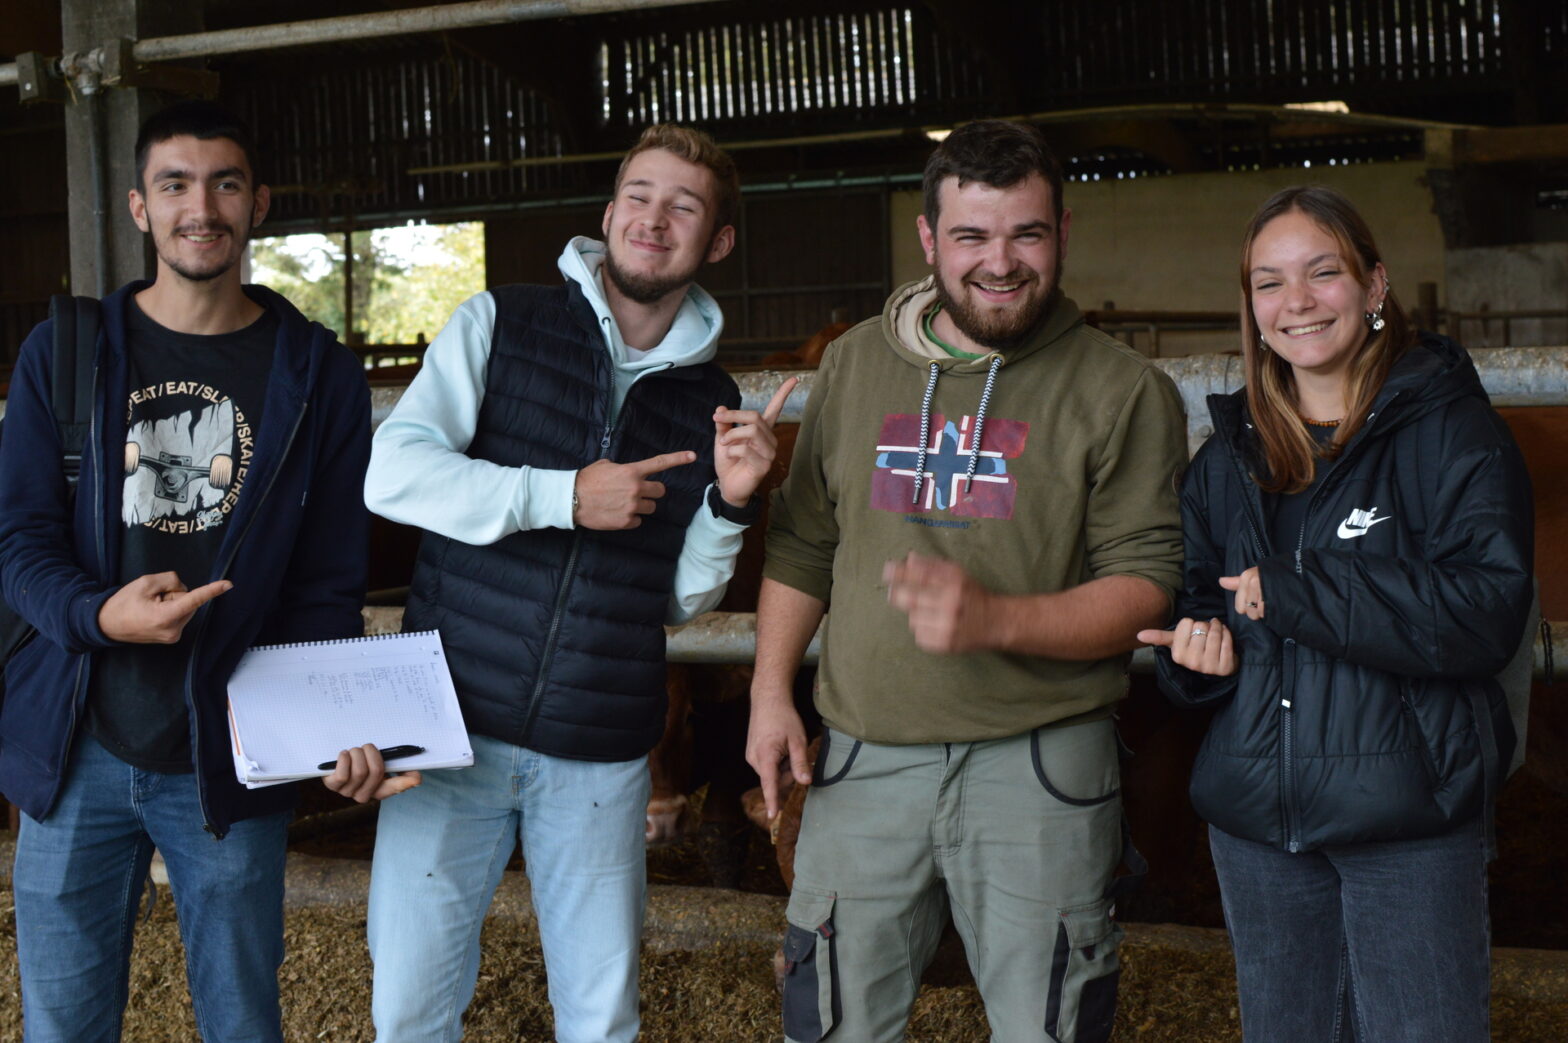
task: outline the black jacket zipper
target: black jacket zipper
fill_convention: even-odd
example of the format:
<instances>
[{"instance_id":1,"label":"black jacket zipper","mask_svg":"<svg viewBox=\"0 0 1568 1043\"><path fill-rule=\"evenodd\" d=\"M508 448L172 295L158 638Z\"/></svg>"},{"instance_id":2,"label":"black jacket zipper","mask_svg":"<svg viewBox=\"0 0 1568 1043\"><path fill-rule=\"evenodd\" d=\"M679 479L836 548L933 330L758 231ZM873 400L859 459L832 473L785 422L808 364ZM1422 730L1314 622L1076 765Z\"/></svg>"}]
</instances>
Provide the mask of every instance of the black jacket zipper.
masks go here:
<instances>
[{"instance_id":1,"label":"black jacket zipper","mask_svg":"<svg viewBox=\"0 0 1568 1043\"><path fill-rule=\"evenodd\" d=\"M1294 721L1295 671L1296 641L1288 638L1283 641L1282 674L1282 689L1280 712L1283 809L1287 849L1291 852L1300 851L1299 830L1299 807L1297 790Z\"/></svg>"},{"instance_id":2,"label":"black jacket zipper","mask_svg":"<svg viewBox=\"0 0 1568 1043\"><path fill-rule=\"evenodd\" d=\"M184 696L195 727L192 728L192 759L195 766L199 802L204 820L203 829L213 835L216 840L222 840L228 832L213 827L201 755L199 718L194 695L194 674L201 644L212 609L208 604L201 613L188 661ZM277 463L264 488L249 519L237 536L213 581L226 578L241 544L257 518L284 467L308 408L307 400L302 402Z\"/></svg>"},{"instance_id":3,"label":"black jacket zipper","mask_svg":"<svg viewBox=\"0 0 1568 1043\"><path fill-rule=\"evenodd\" d=\"M1287 850L1297 852L1300 848L1295 770L1296 766L1294 727L1295 640L1287 638L1282 642L1281 673L1281 692L1279 705L1280 811L1284 827ZM1243 513L1258 561L1267 555L1268 547L1258 522L1262 515L1262 499L1257 486L1243 466L1238 447L1227 437L1228 454L1244 491ZM1300 546L1296 550L1296 569L1300 570Z\"/></svg>"},{"instance_id":4,"label":"black jacket zipper","mask_svg":"<svg viewBox=\"0 0 1568 1043\"><path fill-rule=\"evenodd\" d=\"M1282 693L1280 709L1282 780L1285 827L1287 848L1292 852L1300 851L1299 799L1294 729L1294 713L1297 645L1294 639L1285 638L1282 665ZM1352 445L1335 460L1310 498L1302 520L1293 557L1293 567L1296 575L1301 576L1305 536L1313 512L1320 504L1354 448L1364 442L1371 425L1379 412L1371 412Z\"/></svg>"}]
</instances>

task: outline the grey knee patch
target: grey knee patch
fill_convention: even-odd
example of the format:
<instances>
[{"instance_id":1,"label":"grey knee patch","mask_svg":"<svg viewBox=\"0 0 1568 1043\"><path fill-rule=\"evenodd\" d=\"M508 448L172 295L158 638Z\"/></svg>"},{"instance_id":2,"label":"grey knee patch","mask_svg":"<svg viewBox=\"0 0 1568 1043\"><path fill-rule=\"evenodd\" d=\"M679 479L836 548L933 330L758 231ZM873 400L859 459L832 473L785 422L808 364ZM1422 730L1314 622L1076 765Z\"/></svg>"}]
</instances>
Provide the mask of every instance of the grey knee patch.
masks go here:
<instances>
[{"instance_id":1,"label":"grey knee patch","mask_svg":"<svg viewBox=\"0 0 1568 1043\"><path fill-rule=\"evenodd\" d=\"M797 886L792 894L786 914L788 922L784 943L783 1026L786 1037L794 1043L816 1043L827 1036L842 1016L836 977L832 915L836 895L830 892L819 892Z\"/></svg>"},{"instance_id":2,"label":"grey knee patch","mask_svg":"<svg viewBox=\"0 0 1568 1043\"><path fill-rule=\"evenodd\" d=\"M1115 1013L1120 970L1117 946L1123 933L1111 918L1111 901L1103 900L1092 904L1059 910L1057 934L1050 972L1044 1028L1048 1037L1056 1043L1103 1043L1110 1038Z\"/></svg>"}]
</instances>

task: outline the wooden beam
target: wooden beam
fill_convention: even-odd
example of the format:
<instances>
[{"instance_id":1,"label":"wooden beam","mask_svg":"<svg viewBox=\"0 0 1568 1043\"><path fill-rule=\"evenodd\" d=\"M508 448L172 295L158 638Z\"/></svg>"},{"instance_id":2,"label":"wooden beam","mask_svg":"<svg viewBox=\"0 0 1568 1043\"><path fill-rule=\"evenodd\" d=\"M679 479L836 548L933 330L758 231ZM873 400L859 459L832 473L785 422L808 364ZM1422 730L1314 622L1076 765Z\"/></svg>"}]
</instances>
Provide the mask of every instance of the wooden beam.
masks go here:
<instances>
[{"instance_id":1,"label":"wooden beam","mask_svg":"<svg viewBox=\"0 0 1568 1043\"><path fill-rule=\"evenodd\" d=\"M1454 166L1513 163L1546 162L1568 160L1568 124L1557 124L1500 128L1471 129L1454 132L1452 152Z\"/></svg>"}]
</instances>

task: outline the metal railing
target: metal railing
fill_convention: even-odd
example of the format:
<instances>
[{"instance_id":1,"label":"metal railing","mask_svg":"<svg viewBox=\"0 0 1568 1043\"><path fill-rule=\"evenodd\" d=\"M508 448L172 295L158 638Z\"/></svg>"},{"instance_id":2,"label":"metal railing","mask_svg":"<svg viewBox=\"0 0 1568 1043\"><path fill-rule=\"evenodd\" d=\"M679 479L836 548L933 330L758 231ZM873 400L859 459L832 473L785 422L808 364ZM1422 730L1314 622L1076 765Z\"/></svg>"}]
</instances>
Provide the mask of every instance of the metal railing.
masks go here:
<instances>
[{"instance_id":1,"label":"metal railing","mask_svg":"<svg viewBox=\"0 0 1568 1043\"><path fill-rule=\"evenodd\" d=\"M1498 323L1501 328L1500 345L1513 345L1514 322L1526 321L1568 323L1568 309L1528 309L1494 310L1483 304L1476 312L1446 311L1441 313L1443 330L1446 334L1474 347L1483 349L1492 348L1492 331ZM1479 327L1479 338L1467 336L1467 324Z\"/></svg>"},{"instance_id":2,"label":"metal railing","mask_svg":"<svg viewBox=\"0 0 1568 1043\"><path fill-rule=\"evenodd\" d=\"M709 612L680 627L666 627L666 659L670 663L751 665L756 657L756 614L746 612ZM401 627L402 607L368 607L364 610L367 634L396 633ZM1549 625L1552 662L1568 661L1568 622L1554 622ZM1547 652L1543 637L1538 631L1535 639L1532 676L1536 680L1547 680ZM1155 672L1153 648L1144 647L1133 651L1130 668L1134 673L1147 674ZM819 661L825 619L808 646L802 660L805 665L816 665Z\"/></svg>"},{"instance_id":3,"label":"metal railing","mask_svg":"<svg viewBox=\"0 0 1568 1043\"><path fill-rule=\"evenodd\" d=\"M1471 353L1488 394L1498 406L1568 406L1568 347L1476 350ZM755 615L751 613L709 613L682 627L668 629L667 655L670 662L750 664L755 654ZM1242 365L1239 356L1208 355L1153 361L1174 379L1183 398L1188 417L1189 450L1195 451L1212 432L1207 423L1206 395L1233 391L1242 385ZM786 423L799 423L815 376L815 371L769 371L742 373L736 377L742 393L742 409L762 409L784 378L799 377L801 382L787 400L780 419ZM364 609L370 633L392 632L400 628L402 608L394 606L377 606ZM372 388L372 426L384 420L405 390L403 386ZM1555 658L1568 663L1568 622L1552 623L1552 646ZM1152 671L1152 653L1145 649L1133 653L1132 670L1139 672ZM1538 638L1535 653L1535 678L1543 678L1545 670L1545 647ZM820 630L807 652L806 662L815 663L820 649Z\"/></svg>"},{"instance_id":4,"label":"metal railing","mask_svg":"<svg viewBox=\"0 0 1568 1043\"><path fill-rule=\"evenodd\" d=\"M525 21L714 2L710 0L471 0L467 2L151 38L133 42L129 56L137 63L151 63L392 36L463 29ZM68 76L100 73L111 58L108 44L88 52L63 56L58 66ZM17 85L19 76L18 62L0 64L0 86Z\"/></svg>"},{"instance_id":5,"label":"metal railing","mask_svg":"<svg viewBox=\"0 0 1568 1043\"><path fill-rule=\"evenodd\" d=\"M1123 310L1114 308L1109 303L1103 308L1084 311L1086 323L1124 342L1150 356L1161 357L1163 337L1171 334L1194 333L1236 333L1239 321L1236 311ZM1147 339L1140 345L1140 337Z\"/></svg>"}]
</instances>

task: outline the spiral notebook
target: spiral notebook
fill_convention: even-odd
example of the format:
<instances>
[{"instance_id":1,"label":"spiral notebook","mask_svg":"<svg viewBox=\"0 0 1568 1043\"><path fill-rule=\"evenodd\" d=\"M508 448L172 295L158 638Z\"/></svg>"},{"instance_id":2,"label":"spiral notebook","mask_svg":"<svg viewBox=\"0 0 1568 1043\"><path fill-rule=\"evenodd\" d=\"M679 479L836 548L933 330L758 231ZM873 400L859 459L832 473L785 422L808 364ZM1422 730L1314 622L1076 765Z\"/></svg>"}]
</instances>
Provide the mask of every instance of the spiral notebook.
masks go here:
<instances>
[{"instance_id":1,"label":"spiral notebook","mask_svg":"<svg viewBox=\"0 0 1568 1043\"><path fill-rule=\"evenodd\" d=\"M460 767L473 764L472 751L438 633L431 631L252 648L242 657L228 684L229 715L236 777L250 789L329 774L317 765L335 759L340 750L370 742L383 749L399 745L419 745L426 752L394 760L388 767L398 771Z\"/></svg>"}]
</instances>

